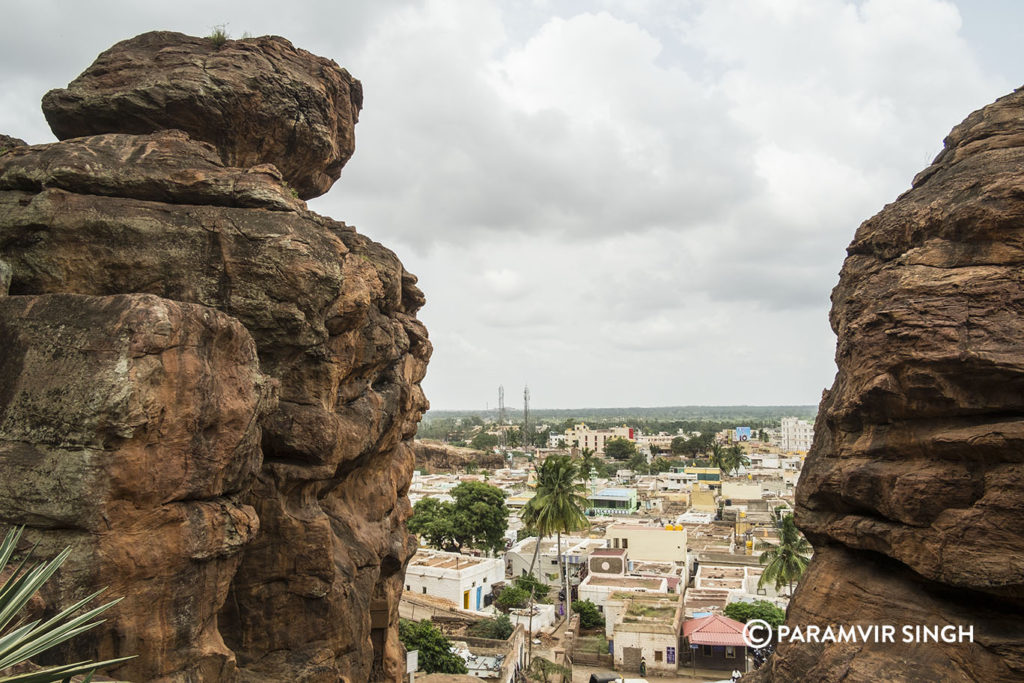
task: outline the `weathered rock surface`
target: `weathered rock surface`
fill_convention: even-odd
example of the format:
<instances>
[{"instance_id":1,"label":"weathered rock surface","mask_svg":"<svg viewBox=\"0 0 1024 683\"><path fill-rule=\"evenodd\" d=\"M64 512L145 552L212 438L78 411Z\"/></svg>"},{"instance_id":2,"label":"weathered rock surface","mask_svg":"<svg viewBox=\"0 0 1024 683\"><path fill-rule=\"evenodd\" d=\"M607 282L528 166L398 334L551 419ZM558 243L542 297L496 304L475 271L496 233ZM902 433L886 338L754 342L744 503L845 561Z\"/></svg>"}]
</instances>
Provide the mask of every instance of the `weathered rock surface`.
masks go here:
<instances>
[{"instance_id":1,"label":"weathered rock surface","mask_svg":"<svg viewBox=\"0 0 1024 683\"><path fill-rule=\"evenodd\" d=\"M272 386L260 372L253 339L239 322L219 311L144 295L93 297L69 294L0 297L0 466L0 520L28 526L27 539L41 542L44 555L75 546L57 581L46 585L45 599L49 605L67 605L82 597L82 586L110 586L111 593L125 598L110 614L111 628L83 638L78 647L92 646L102 653L146 652L145 656L123 666L119 674L132 680L163 680L165 676L191 676L206 680L231 679L236 661L218 633L217 617L240 559L239 550L254 538L259 526L254 509L239 499L251 486L261 464L259 418L273 406Z\"/></svg>"},{"instance_id":2,"label":"weathered rock surface","mask_svg":"<svg viewBox=\"0 0 1024 683\"><path fill-rule=\"evenodd\" d=\"M1003 681L1024 679L1024 514L1024 224L1024 92L1018 90L970 116L949 134L942 154L915 179L913 188L858 228L833 296L832 325L838 337L836 382L822 400L815 429L815 441L797 489L797 523L816 547L816 556L791 605L787 620L792 624L960 624L974 627L974 644L783 645L756 680L958 680Z\"/></svg>"},{"instance_id":3,"label":"weathered rock surface","mask_svg":"<svg viewBox=\"0 0 1024 683\"><path fill-rule=\"evenodd\" d=\"M328 191L354 151L354 129L362 103L362 84L334 62L294 47L288 40L275 36L230 41L218 46L212 39L156 30L116 44L108 50L66 88L50 91L43 99L44 114L58 140L107 133L146 133L175 128L216 146L225 165L244 168L266 163L274 164L302 199L310 199Z\"/></svg>"},{"instance_id":4,"label":"weathered rock surface","mask_svg":"<svg viewBox=\"0 0 1024 683\"><path fill-rule=\"evenodd\" d=\"M15 147L25 146L27 144L24 140L3 134L0 134L0 155L4 154Z\"/></svg>"},{"instance_id":5,"label":"weathered rock surface","mask_svg":"<svg viewBox=\"0 0 1024 683\"><path fill-rule=\"evenodd\" d=\"M441 471L453 472L464 470L468 467L477 468L500 468L505 465L503 457L492 452L483 452L470 448L452 446L439 441L421 440L415 440L414 447L416 468L430 472Z\"/></svg>"},{"instance_id":6,"label":"weathered rock surface","mask_svg":"<svg viewBox=\"0 0 1024 683\"><path fill-rule=\"evenodd\" d=\"M263 113L310 105L302 92L335 90L339 69L276 38L230 42L216 55L204 40L169 34L146 34L105 52L83 83L124 68L125 98L112 79L96 97L81 94L79 113L121 130L13 150L0 157L0 259L11 267L9 316L48 300L139 301L142 309L178 306L228 321L255 344L250 392L263 397L245 424L256 434L225 463L188 464L193 452L162 451L167 462L122 487L121 497L157 507L145 532L167 538L167 557L147 557L147 563L103 549L136 538L134 516L115 529L82 523L39 533L48 549L77 542L82 560L62 580L60 597L93 586L97 578L87 558L100 558L112 594L139 594L166 610L140 646L133 638L140 632L128 607L92 640L78 641L68 656L95 657L140 654L131 672L160 681L396 681L404 670L396 631L404 568L416 547L404 524L411 511L407 495L413 465L412 436L427 403L419 387L432 348L415 314L425 300L394 254L342 223L308 212L276 173L285 158L255 167L225 165L223 142L212 140L219 154L189 124L158 118L153 125L181 130L137 131L128 109L154 95L142 65L128 62L152 48L157 88L174 64L187 91L192 65L243 72L259 83L219 81L215 92L190 91L197 109L229 108L231 88L258 87L264 98L289 101ZM46 494L16 498L0 491L0 524L53 518L53 507L72 511L86 489L70 485L88 476L113 487L111 471L84 468L78 456L43 449L50 430L44 420L52 411L25 416L22 431L0 435L31 450L19 460L0 449L0 471L54 472ZM169 389L152 397L151 408L175 423L146 436L158 445L171 438L215 449L227 438L172 412L188 394L183 384L180 396ZM72 393L64 400L74 403L84 425L101 424L120 435L127 429L103 415L119 384L97 384L92 399ZM196 502L230 495L236 508L210 508L197 517L181 516L174 502L187 487L155 476L165 468L208 487L181 500ZM39 402L57 393L53 381L89 387L94 370L87 357L63 362ZM150 593L135 586L146 570L162 563L190 582L189 593L155 582ZM32 385L45 366L3 365L6 350L0 349L4 385ZM273 71L277 52L323 67L311 77ZM230 552L213 549L233 527L242 527ZM166 327L142 316L139 334L155 334ZM89 317L70 306L62 314L81 327ZM116 332L102 319L93 326L98 341ZM216 577L196 577L201 561L217 568ZM236 129L237 145L261 143ZM257 137L278 135L278 119ZM197 533L210 549L198 552Z\"/></svg>"}]
</instances>

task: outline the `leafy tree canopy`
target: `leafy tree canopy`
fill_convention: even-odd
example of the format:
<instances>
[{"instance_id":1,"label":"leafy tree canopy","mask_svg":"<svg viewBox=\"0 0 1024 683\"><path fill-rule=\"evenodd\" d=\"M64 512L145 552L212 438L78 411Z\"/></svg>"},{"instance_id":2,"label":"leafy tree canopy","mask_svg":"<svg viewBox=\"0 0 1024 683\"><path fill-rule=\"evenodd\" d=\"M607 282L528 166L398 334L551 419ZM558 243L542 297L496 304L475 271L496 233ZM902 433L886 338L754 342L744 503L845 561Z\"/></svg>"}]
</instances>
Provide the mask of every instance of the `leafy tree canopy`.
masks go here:
<instances>
[{"instance_id":1,"label":"leafy tree canopy","mask_svg":"<svg viewBox=\"0 0 1024 683\"><path fill-rule=\"evenodd\" d=\"M480 432L474 436L470 442L470 446L475 449L483 451L489 451L500 444L500 437L495 435L484 432Z\"/></svg>"},{"instance_id":2,"label":"leafy tree canopy","mask_svg":"<svg viewBox=\"0 0 1024 683\"><path fill-rule=\"evenodd\" d=\"M429 673L439 673L462 674L469 673L463 660L451 650L452 644L444 634L428 620L416 622L400 618L399 625L399 638L407 650L417 650L420 670Z\"/></svg>"},{"instance_id":3,"label":"leafy tree canopy","mask_svg":"<svg viewBox=\"0 0 1024 683\"><path fill-rule=\"evenodd\" d=\"M770 602L763 600L759 600L752 603L741 602L729 603L724 610L727 617L746 623L754 618L763 620L776 629L785 619L785 611Z\"/></svg>"},{"instance_id":4,"label":"leafy tree canopy","mask_svg":"<svg viewBox=\"0 0 1024 683\"><path fill-rule=\"evenodd\" d=\"M504 587L495 603L503 609L520 608L525 607L529 600L530 595L528 591L515 585Z\"/></svg>"},{"instance_id":5,"label":"leafy tree canopy","mask_svg":"<svg viewBox=\"0 0 1024 683\"><path fill-rule=\"evenodd\" d=\"M620 437L607 440L605 443L604 453L607 457L619 460L627 460L637 453L635 442Z\"/></svg>"},{"instance_id":6,"label":"leafy tree canopy","mask_svg":"<svg viewBox=\"0 0 1024 683\"><path fill-rule=\"evenodd\" d=\"M476 637L500 640L505 640L509 638L514 631L514 627L507 615L502 614L495 618L482 620L472 625L468 630L469 635Z\"/></svg>"},{"instance_id":7,"label":"leafy tree canopy","mask_svg":"<svg viewBox=\"0 0 1024 683\"><path fill-rule=\"evenodd\" d=\"M508 525L508 510L504 503L505 495L499 488L480 482L463 482L450 491L455 502L443 502L433 498L426 498L417 502L408 524L409 530L424 537L429 545L436 548L461 552L465 546L498 553L506 547L504 535Z\"/></svg>"},{"instance_id":8,"label":"leafy tree canopy","mask_svg":"<svg viewBox=\"0 0 1024 683\"><path fill-rule=\"evenodd\" d=\"M598 607L593 602L589 600L578 601L572 602L572 607L573 611L579 614L581 619L580 623L583 628L594 628L605 625L605 618Z\"/></svg>"},{"instance_id":9,"label":"leafy tree canopy","mask_svg":"<svg viewBox=\"0 0 1024 683\"><path fill-rule=\"evenodd\" d=\"M549 591L549 586L531 574L528 574L514 578L514 585L530 593L533 593L535 601L540 602L545 602Z\"/></svg>"}]
</instances>

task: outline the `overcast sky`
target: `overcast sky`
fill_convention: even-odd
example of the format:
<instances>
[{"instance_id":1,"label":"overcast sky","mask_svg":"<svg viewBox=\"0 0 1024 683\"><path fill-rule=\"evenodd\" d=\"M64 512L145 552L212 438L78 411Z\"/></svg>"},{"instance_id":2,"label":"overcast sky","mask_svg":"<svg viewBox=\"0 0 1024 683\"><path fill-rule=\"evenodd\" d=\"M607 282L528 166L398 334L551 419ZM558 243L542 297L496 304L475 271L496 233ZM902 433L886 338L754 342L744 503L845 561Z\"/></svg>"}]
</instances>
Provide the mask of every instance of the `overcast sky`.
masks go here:
<instances>
[{"instance_id":1,"label":"overcast sky","mask_svg":"<svg viewBox=\"0 0 1024 683\"><path fill-rule=\"evenodd\" d=\"M498 384L504 384L508 405L517 405L528 382L534 407L600 407L699 404L815 404L834 378L834 338L828 325L829 295L856 227L909 187L912 176L932 160L948 130L971 112L1024 83L1019 46L1024 30L1024 2L920 0L608 0L603 2L466 0L307 2L62 2L5 3L0 33L0 131L36 143L53 141L38 105L48 89L64 86L111 44L147 30L170 29L203 36L222 23L232 36L278 34L345 67L363 82L366 103L356 130L357 152L330 193L309 203L312 209L345 221L396 251L428 296L422 315L436 349L423 388L437 409L495 407Z\"/></svg>"}]
</instances>

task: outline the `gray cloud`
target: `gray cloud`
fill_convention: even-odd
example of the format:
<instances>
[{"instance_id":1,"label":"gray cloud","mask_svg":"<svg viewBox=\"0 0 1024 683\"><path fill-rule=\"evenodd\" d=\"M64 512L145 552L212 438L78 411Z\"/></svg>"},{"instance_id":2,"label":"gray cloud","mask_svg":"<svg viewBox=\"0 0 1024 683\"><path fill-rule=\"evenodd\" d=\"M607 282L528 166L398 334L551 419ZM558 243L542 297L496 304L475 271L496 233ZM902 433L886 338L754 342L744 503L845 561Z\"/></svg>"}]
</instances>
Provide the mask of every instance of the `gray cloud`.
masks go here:
<instances>
[{"instance_id":1,"label":"gray cloud","mask_svg":"<svg viewBox=\"0 0 1024 683\"><path fill-rule=\"evenodd\" d=\"M283 12L279 3L180 1L171 6L108 0L86 4L39 1L8 6L0 33L0 131L40 143L51 139L37 103L47 89L63 86L113 42L159 27L202 35L223 22L234 35L274 33L339 62L364 82L367 103L357 130L357 152L333 190L310 206L349 223L394 249L419 279L429 301L422 314L437 349L424 386L435 407L483 406L502 382L508 391L529 381L537 406L814 402L832 378L834 341L827 323L828 297L855 227L908 187L911 176L932 159L949 127L1014 85L998 67L1016 62L1015 36L997 28L1024 15L1018 4L902 0L807 0L777 4L739 0L523 1L300 2Z\"/></svg>"}]
</instances>

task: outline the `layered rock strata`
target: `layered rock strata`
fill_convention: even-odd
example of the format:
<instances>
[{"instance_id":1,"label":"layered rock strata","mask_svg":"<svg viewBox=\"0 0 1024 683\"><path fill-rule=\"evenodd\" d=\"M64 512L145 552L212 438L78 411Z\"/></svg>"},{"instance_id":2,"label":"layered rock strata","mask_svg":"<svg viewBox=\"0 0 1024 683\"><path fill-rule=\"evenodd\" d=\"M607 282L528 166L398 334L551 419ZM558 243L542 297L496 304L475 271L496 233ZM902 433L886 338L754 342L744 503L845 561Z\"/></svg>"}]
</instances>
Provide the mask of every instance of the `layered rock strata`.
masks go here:
<instances>
[{"instance_id":1,"label":"layered rock strata","mask_svg":"<svg viewBox=\"0 0 1024 683\"><path fill-rule=\"evenodd\" d=\"M797 523L815 547L815 557L790 606L786 622L792 625L875 624L972 627L973 642L902 643L882 644L784 644L754 680L771 681L814 680L963 680L1008 681L1024 678L1024 510L1024 310L1024 91L1019 90L976 112L952 130L935 162L916 177L912 188L858 228L834 292L831 322L838 337L836 381L822 400L815 428L815 439L797 489Z\"/></svg>"},{"instance_id":2,"label":"layered rock strata","mask_svg":"<svg viewBox=\"0 0 1024 683\"><path fill-rule=\"evenodd\" d=\"M108 49L71 87L45 97L47 116L59 137L82 136L49 145L12 146L0 154L0 259L10 266L9 297L0 300L0 330L20 343L0 348L4 397L0 407L0 470L14 474L0 485L0 523L26 523L47 550L75 544L74 562L45 597L52 606L101 583L127 598L104 628L63 655L87 657L141 656L113 673L129 680L190 681L395 681L403 670L396 616L404 569L416 546L405 528L413 458L411 437L427 403L419 387L432 349L416 312L425 299L393 253L339 222L308 212L300 198L325 191L352 150L352 129L361 99L359 84L335 64L296 49L279 37L229 42L218 51L208 40L161 32L137 37ZM49 336L71 335L58 345Z\"/></svg>"}]
</instances>

